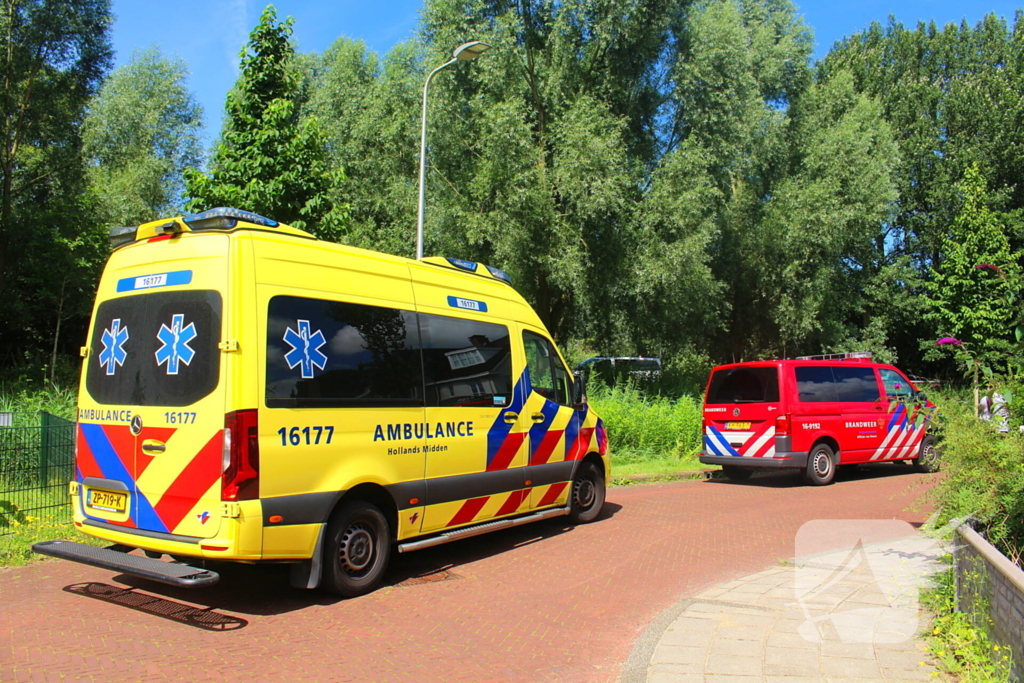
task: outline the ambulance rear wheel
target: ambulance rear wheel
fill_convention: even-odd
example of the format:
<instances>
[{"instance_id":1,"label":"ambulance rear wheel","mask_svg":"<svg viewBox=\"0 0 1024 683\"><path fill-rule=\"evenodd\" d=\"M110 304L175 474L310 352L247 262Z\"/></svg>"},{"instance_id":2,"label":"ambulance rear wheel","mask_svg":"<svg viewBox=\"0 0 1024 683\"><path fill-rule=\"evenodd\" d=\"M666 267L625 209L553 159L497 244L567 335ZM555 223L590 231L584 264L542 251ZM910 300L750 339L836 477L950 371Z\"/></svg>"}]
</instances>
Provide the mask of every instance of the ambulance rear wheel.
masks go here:
<instances>
[{"instance_id":1,"label":"ambulance rear wheel","mask_svg":"<svg viewBox=\"0 0 1024 683\"><path fill-rule=\"evenodd\" d=\"M833 450L826 443L819 443L814 446L809 455L804 476L805 482L811 485L820 486L831 484L834 478L836 468Z\"/></svg>"},{"instance_id":2,"label":"ambulance rear wheel","mask_svg":"<svg viewBox=\"0 0 1024 683\"><path fill-rule=\"evenodd\" d=\"M921 443L918 457L914 459L911 463L916 471L926 473L933 473L939 471L940 467L940 459L934 443L934 439L930 436L925 436Z\"/></svg>"},{"instance_id":3,"label":"ambulance rear wheel","mask_svg":"<svg viewBox=\"0 0 1024 683\"><path fill-rule=\"evenodd\" d=\"M742 467L731 465L723 465L722 470L725 476L732 481L745 481L751 478L753 472L753 468Z\"/></svg>"},{"instance_id":4,"label":"ambulance rear wheel","mask_svg":"<svg viewBox=\"0 0 1024 683\"><path fill-rule=\"evenodd\" d=\"M389 527L386 519L379 509L370 503L355 501L342 506L331 516L325 540L323 576L323 587L327 591L345 598L356 597L370 592L377 587L387 569L391 548L391 543Z\"/></svg>"},{"instance_id":5,"label":"ambulance rear wheel","mask_svg":"<svg viewBox=\"0 0 1024 683\"><path fill-rule=\"evenodd\" d=\"M597 518L603 508L606 493L604 477L594 463L588 461L581 464L573 481L570 493L570 521L574 524L588 523Z\"/></svg>"}]
</instances>

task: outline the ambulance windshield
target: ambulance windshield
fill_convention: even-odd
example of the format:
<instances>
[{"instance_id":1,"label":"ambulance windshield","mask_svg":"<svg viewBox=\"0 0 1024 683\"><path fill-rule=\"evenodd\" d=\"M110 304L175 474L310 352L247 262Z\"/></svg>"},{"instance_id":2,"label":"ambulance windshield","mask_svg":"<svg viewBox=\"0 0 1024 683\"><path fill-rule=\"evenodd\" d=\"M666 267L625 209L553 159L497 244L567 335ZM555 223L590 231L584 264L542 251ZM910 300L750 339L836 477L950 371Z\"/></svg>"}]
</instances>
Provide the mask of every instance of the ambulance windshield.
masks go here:
<instances>
[{"instance_id":1,"label":"ambulance windshield","mask_svg":"<svg viewBox=\"0 0 1024 683\"><path fill-rule=\"evenodd\" d=\"M219 382L219 348L222 304L219 292L197 290L143 293L104 301L97 309L87 362L86 387L90 396L100 404L117 405L181 407L190 405L211 393Z\"/></svg>"}]
</instances>

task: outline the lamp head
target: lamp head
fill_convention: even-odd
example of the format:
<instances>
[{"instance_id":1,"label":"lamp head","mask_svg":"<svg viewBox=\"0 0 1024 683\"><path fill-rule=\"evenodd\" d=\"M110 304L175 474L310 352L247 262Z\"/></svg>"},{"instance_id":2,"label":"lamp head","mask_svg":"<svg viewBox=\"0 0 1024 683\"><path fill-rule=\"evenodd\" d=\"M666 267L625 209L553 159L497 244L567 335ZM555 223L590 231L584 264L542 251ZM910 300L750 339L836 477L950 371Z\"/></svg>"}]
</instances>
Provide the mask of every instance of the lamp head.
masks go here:
<instances>
[{"instance_id":1,"label":"lamp head","mask_svg":"<svg viewBox=\"0 0 1024 683\"><path fill-rule=\"evenodd\" d=\"M453 58L462 61L469 61L475 58L481 54L491 49L490 45L480 41L471 41L458 46L453 52Z\"/></svg>"}]
</instances>

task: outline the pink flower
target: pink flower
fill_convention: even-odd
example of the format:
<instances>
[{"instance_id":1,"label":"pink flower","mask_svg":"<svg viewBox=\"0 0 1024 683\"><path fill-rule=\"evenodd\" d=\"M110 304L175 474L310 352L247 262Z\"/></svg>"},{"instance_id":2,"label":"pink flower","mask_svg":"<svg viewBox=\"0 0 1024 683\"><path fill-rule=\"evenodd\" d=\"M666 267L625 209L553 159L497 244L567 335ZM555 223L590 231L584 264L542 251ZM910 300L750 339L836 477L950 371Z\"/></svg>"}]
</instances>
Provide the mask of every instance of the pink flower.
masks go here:
<instances>
[{"instance_id":1,"label":"pink flower","mask_svg":"<svg viewBox=\"0 0 1024 683\"><path fill-rule=\"evenodd\" d=\"M943 345L947 345L960 346L964 343L962 341L952 337L945 337L937 340L936 345L942 346Z\"/></svg>"},{"instance_id":2,"label":"pink flower","mask_svg":"<svg viewBox=\"0 0 1024 683\"><path fill-rule=\"evenodd\" d=\"M980 263L973 267L976 269L983 270L987 270L1002 276L1003 272L1001 268L993 264L987 263Z\"/></svg>"}]
</instances>

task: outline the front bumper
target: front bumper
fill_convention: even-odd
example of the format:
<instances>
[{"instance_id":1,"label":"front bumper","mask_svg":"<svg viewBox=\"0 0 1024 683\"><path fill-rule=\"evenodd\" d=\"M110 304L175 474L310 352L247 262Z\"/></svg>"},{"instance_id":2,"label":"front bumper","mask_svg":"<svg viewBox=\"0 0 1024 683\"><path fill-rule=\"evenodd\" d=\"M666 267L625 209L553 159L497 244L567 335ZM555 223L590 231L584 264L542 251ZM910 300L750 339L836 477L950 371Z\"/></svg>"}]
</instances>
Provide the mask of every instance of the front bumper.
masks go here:
<instances>
[{"instance_id":1,"label":"front bumper","mask_svg":"<svg viewBox=\"0 0 1024 683\"><path fill-rule=\"evenodd\" d=\"M699 457L699 461L703 464L741 467L779 469L784 468L802 468L806 467L808 452L776 452L773 458L724 456L710 455L702 452Z\"/></svg>"}]
</instances>

